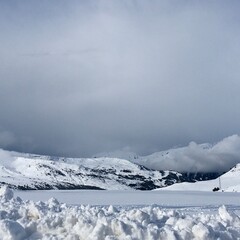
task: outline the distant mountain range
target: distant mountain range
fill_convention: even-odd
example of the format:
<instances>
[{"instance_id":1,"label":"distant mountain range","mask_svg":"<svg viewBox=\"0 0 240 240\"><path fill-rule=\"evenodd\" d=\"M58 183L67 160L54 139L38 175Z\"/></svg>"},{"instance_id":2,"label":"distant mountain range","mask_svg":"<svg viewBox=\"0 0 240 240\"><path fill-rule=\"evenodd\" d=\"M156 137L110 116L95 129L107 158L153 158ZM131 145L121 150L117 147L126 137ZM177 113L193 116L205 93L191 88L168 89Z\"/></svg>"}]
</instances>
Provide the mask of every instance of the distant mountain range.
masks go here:
<instances>
[{"instance_id":1,"label":"distant mountain range","mask_svg":"<svg viewBox=\"0 0 240 240\"><path fill-rule=\"evenodd\" d=\"M100 157L96 156L92 158L71 158L55 157L4 151L0 150L5 153L0 155L0 185L8 185L13 188L29 190L30 189L89 189L128 190L132 189L141 190L150 190L165 187L175 183L186 182L192 182L217 178L221 174L214 172L207 173L195 172L187 172L181 173L174 171L151 170L139 164L124 159L109 157ZM132 161L138 159L138 156L131 155Z\"/></svg>"}]
</instances>

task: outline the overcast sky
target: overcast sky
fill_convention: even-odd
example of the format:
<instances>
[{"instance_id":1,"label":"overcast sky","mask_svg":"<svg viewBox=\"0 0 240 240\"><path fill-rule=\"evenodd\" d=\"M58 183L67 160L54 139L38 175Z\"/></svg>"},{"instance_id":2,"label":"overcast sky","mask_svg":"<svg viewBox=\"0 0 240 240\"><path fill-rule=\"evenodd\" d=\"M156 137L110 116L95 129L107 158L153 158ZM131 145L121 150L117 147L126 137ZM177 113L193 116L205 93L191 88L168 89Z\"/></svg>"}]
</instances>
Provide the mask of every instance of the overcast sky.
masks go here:
<instances>
[{"instance_id":1,"label":"overcast sky","mask_svg":"<svg viewBox=\"0 0 240 240\"><path fill-rule=\"evenodd\" d=\"M112 151L125 148L143 155L177 146L185 146L192 141L199 143L207 142L214 143L228 136L240 133L240 1L187 1L183 0L163 1L124 0L108 1L95 0L69 1L56 0L26 1L2 0L0 4L0 148L18 151L65 156L91 156L99 152Z\"/></svg>"}]
</instances>

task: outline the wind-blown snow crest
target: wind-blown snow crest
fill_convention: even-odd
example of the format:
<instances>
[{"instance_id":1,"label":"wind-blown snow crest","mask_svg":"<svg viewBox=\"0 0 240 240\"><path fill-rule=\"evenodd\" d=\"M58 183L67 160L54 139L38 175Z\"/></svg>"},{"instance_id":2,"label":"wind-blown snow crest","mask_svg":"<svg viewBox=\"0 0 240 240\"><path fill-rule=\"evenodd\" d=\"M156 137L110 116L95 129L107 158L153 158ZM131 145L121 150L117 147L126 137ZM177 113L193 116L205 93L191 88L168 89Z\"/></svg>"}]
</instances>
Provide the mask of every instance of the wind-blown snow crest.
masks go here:
<instances>
[{"instance_id":1,"label":"wind-blown snow crest","mask_svg":"<svg viewBox=\"0 0 240 240\"><path fill-rule=\"evenodd\" d=\"M10 239L19 240L26 239L30 240L39 239L75 239L104 240L157 239L236 239L240 237L240 217L233 212L229 212L225 206L220 207L217 212L191 214L173 210L164 210L160 207L155 205L144 207L134 207L122 208L111 206L99 207L101 206L71 206L59 203L56 199L52 198L45 202L40 202L24 201L18 197L14 198L12 191L5 187L0 190L0 233L1 239L6 240Z\"/></svg>"}]
</instances>

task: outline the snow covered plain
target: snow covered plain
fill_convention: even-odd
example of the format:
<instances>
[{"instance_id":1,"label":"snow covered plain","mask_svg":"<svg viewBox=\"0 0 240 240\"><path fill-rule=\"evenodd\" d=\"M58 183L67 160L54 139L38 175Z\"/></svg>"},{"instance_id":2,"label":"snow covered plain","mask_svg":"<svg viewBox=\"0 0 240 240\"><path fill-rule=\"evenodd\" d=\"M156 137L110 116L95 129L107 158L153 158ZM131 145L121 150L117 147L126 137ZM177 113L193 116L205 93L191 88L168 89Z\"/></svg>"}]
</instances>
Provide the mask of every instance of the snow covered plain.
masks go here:
<instances>
[{"instance_id":1,"label":"snow covered plain","mask_svg":"<svg viewBox=\"0 0 240 240\"><path fill-rule=\"evenodd\" d=\"M0 239L6 240L9 239L19 240L24 239L90 239L99 240L104 239L108 240L125 239L215 239L240 239L240 220L239 216L240 210L240 193L187 192L161 191L149 191L145 192L135 191L61 191L57 190L51 191L13 191L3 186L0 190Z\"/></svg>"}]
</instances>

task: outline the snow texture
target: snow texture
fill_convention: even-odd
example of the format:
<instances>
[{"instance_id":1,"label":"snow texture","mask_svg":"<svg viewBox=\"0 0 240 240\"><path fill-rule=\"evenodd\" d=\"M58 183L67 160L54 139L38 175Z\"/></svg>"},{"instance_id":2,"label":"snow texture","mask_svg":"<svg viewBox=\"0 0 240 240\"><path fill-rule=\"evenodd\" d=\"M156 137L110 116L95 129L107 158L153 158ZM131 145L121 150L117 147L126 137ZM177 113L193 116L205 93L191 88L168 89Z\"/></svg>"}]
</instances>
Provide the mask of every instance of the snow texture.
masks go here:
<instances>
[{"instance_id":1,"label":"snow texture","mask_svg":"<svg viewBox=\"0 0 240 240\"><path fill-rule=\"evenodd\" d=\"M124 240L143 239L170 239L168 240L179 239L236 239L240 238L240 220L238 215L233 212L228 211L225 206L221 206L217 212L205 212L193 213L162 209L160 206L155 205L143 207L115 207L111 205L102 207L85 205L75 206L71 206L59 203L56 199L52 198L45 202L22 201L19 197L14 198L12 191L5 187L0 190L0 235L2 240L19 240L26 239L30 240L39 239L64 239L115 240L120 239Z\"/></svg>"}]
</instances>

